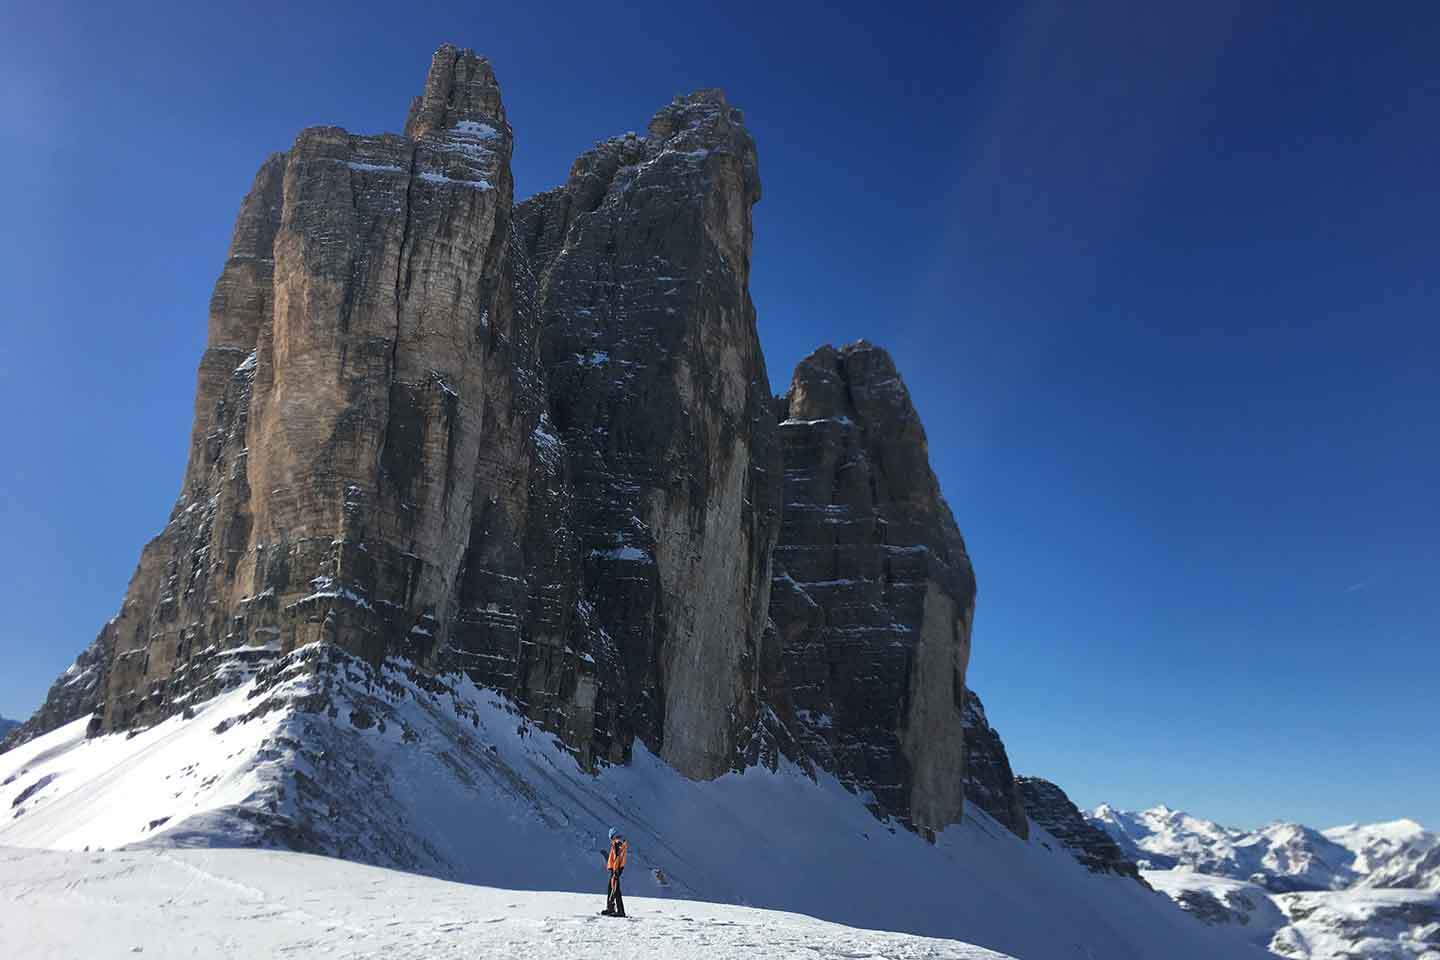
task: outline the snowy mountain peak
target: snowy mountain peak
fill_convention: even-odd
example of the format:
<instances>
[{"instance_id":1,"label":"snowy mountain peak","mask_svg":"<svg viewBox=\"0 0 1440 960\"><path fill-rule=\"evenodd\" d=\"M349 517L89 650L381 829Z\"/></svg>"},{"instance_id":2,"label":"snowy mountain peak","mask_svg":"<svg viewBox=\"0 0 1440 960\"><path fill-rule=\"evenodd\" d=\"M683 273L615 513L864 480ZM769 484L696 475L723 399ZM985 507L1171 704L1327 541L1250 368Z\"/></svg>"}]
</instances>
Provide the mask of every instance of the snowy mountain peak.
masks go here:
<instances>
[{"instance_id":1,"label":"snowy mountain peak","mask_svg":"<svg viewBox=\"0 0 1440 960\"><path fill-rule=\"evenodd\" d=\"M1392 821L1372 824L1354 824L1328 829L1323 832L1326 838L1350 851L1354 858L1354 869L1363 875L1358 885L1367 887L1433 890L1440 891L1440 837L1412 819L1404 818Z\"/></svg>"},{"instance_id":2,"label":"snowy mountain peak","mask_svg":"<svg viewBox=\"0 0 1440 960\"><path fill-rule=\"evenodd\" d=\"M1409 818L1401 818L1396 820L1366 824L1354 823L1326 829L1322 831L1327 837L1338 840L1342 837L1362 835L1374 838L1389 838L1397 841L1415 838L1428 832L1419 822Z\"/></svg>"},{"instance_id":3,"label":"snowy mountain peak","mask_svg":"<svg viewBox=\"0 0 1440 960\"><path fill-rule=\"evenodd\" d=\"M1348 886L1355 878L1350 851L1310 828L1289 822L1276 822L1253 832L1231 828L1161 804L1139 813L1126 812L1105 804L1090 811L1086 817L1110 834L1143 869L1185 869L1248 882L1253 879L1275 890L1332 889Z\"/></svg>"},{"instance_id":4,"label":"snowy mountain peak","mask_svg":"<svg viewBox=\"0 0 1440 960\"><path fill-rule=\"evenodd\" d=\"M1405 818L1383 823L1346 825L1321 831L1295 822L1277 821L1253 831L1231 828L1181 812L1163 804L1135 814L1103 803L1087 813L1087 819L1108 832L1125 851L1145 869L1182 869L1243 881L1253 880L1274 891L1323 890L1363 886L1440 890L1440 838L1412 819Z\"/></svg>"},{"instance_id":5,"label":"snowy mountain peak","mask_svg":"<svg viewBox=\"0 0 1440 960\"><path fill-rule=\"evenodd\" d=\"M1159 805L1135 814L1103 803L1086 814L1092 824L1106 831L1142 867L1144 879L1204 924L1228 930L1240 941L1268 947L1275 955L1303 960L1435 960L1434 943L1440 932L1440 839L1410 818L1375 824L1352 824L1320 831L1298 823L1278 821L1252 831L1231 828Z\"/></svg>"}]
</instances>

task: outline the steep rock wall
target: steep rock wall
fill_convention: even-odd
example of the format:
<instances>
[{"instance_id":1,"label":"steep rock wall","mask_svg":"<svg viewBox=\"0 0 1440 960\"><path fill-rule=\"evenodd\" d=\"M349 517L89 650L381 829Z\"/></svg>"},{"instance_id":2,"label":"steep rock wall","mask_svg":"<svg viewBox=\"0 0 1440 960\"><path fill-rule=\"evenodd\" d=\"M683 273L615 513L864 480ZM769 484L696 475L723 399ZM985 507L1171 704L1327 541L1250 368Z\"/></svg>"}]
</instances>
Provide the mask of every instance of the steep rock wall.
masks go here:
<instances>
[{"instance_id":1,"label":"steep rock wall","mask_svg":"<svg viewBox=\"0 0 1440 960\"><path fill-rule=\"evenodd\" d=\"M918 828L935 831L961 819L965 773L964 701L975 595L974 574L961 537L931 469L924 430L891 358L884 350L862 341L842 348L822 347L798 365L788 392L777 400L784 465L783 515L771 611L782 645L791 696L807 749L848 784L872 794L876 811L896 815Z\"/></svg>"},{"instance_id":2,"label":"steep rock wall","mask_svg":"<svg viewBox=\"0 0 1440 960\"><path fill-rule=\"evenodd\" d=\"M111 647L103 690L88 707L101 710L105 729L144 722L227 685L269 656L321 638L374 659L390 648L428 654L453 618L456 588L467 544L481 435L491 319L510 305L503 293L511 211L510 133L489 63L446 45L433 58L425 95L417 99L405 136L355 136L332 126L305 130L290 150L263 165L237 219L229 257L212 296L208 342L199 370L189 463L171 522L144 550L118 616L101 636Z\"/></svg>"},{"instance_id":3,"label":"steep rock wall","mask_svg":"<svg viewBox=\"0 0 1440 960\"><path fill-rule=\"evenodd\" d=\"M738 766L741 737L758 710L758 664L768 608L770 558L778 520L778 458L765 369L748 288L753 205L760 195L755 149L740 116L717 90L677 99L651 119L647 137L628 135L599 144L576 161L564 186L521 205L516 226L538 271L543 353L552 421L570 456L574 486L574 532L579 542L581 603L603 626L592 649L602 678L596 704L597 748L611 760L622 760L637 735L690 777L712 777Z\"/></svg>"},{"instance_id":4,"label":"steep rock wall","mask_svg":"<svg viewBox=\"0 0 1440 960\"><path fill-rule=\"evenodd\" d=\"M966 755L965 800L978 806L1022 839L1027 839L1029 834L1029 820L1013 774L1007 751L997 731L990 726L981 700L975 692L967 689L964 715Z\"/></svg>"},{"instance_id":5,"label":"steep rock wall","mask_svg":"<svg viewBox=\"0 0 1440 960\"><path fill-rule=\"evenodd\" d=\"M1079 862L1092 872L1116 874L1127 877L1148 888L1137 867L1106 832L1088 821L1059 786L1043 778L1020 776L1015 782L1026 812L1032 821L1045 830L1068 849Z\"/></svg>"}]
</instances>

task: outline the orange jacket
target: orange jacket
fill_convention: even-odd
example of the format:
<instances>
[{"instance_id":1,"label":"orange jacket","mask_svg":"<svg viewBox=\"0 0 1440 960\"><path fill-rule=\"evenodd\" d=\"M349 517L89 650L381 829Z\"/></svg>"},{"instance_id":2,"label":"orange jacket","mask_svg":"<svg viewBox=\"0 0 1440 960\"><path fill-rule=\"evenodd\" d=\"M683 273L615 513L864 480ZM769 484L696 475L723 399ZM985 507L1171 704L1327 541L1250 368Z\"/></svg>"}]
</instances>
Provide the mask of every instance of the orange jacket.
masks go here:
<instances>
[{"instance_id":1,"label":"orange jacket","mask_svg":"<svg viewBox=\"0 0 1440 960\"><path fill-rule=\"evenodd\" d=\"M613 871L623 868L626 863L628 852L628 844L623 838L617 837L610 844L607 862L607 869Z\"/></svg>"}]
</instances>

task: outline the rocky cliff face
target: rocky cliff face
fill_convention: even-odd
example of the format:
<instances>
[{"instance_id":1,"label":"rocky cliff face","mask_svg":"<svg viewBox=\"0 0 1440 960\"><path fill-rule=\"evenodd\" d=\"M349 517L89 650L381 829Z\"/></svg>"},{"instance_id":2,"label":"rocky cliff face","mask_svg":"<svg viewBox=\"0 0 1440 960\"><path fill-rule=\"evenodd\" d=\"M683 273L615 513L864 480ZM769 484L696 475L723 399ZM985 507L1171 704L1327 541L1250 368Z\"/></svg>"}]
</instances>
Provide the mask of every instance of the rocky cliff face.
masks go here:
<instances>
[{"instance_id":1,"label":"rocky cliff face","mask_svg":"<svg viewBox=\"0 0 1440 960\"><path fill-rule=\"evenodd\" d=\"M298 647L320 640L376 663L395 654L433 673L462 671L556 734L584 768L628 760L636 739L691 778L781 758L833 770L880 813L927 832L960 820L967 783L989 811L1023 836L1025 828L1002 745L964 689L976 585L964 544L929 465L925 432L889 355L868 343L819 350L800 364L785 396L772 398L748 289L753 207L761 195L756 151L739 112L713 89L678 98L655 114L646 131L603 141L577 159L563 185L517 205L511 199L511 130L491 64L469 51L441 47L399 137L312 127L262 166L243 204L210 308L208 344L200 364L189 461L170 523L144 550L120 611L15 741L94 711L101 730L144 725L230 686Z\"/></svg>"},{"instance_id":2,"label":"rocky cliff face","mask_svg":"<svg viewBox=\"0 0 1440 960\"><path fill-rule=\"evenodd\" d=\"M965 679L975 598L975 580L965 546L930 467L925 432L890 356L883 350L862 341L839 350L824 346L799 364L787 394L777 400L784 460L784 509L772 603L800 734L809 751L845 782L870 793L878 810L898 815L920 829L939 829L961 817L965 772Z\"/></svg>"},{"instance_id":3,"label":"rocky cliff face","mask_svg":"<svg viewBox=\"0 0 1440 960\"><path fill-rule=\"evenodd\" d=\"M736 766L740 737L757 715L759 649L767 618L771 553L778 524L778 456L765 369L748 289L752 206L761 196L755 149L737 111L715 90L678 99L655 115L644 138L631 135L601 143L577 160L565 185L520 206L517 232L535 266L551 420L571 459L581 610L596 623L591 645L603 695L596 700L598 748L616 761L636 734L686 775L709 778Z\"/></svg>"},{"instance_id":4,"label":"rocky cliff face","mask_svg":"<svg viewBox=\"0 0 1440 960\"><path fill-rule=\"evenodd\" d=\"M1148 887L1134 862L1130 860L1106 832L1089 822L1063 791L1055 784L1041 778L1021 776L1015 780L1025 811L1033 821L1066 847L1083 866L1096 873L1112 873L1129 877Z\"/></svg>"},{"instance_id":5,"label":"rocky cliff face","mask_svg":"<svg viewBox=\"0 0 1440 960\"><path fill-rule=\"evenodd\" d=\"M482 426L489 318L498 308L510 217L509 130L488 62L444 47L435 56L425 94L412 109L406 136L354 136L334 127L304 130L288 153L267 160L242 208L227 264L212 297L209 341L200 369L190 461L170 526L146 547L117 622L103 720L106 729L145 721L225 681L247 650L286 650L321 639L373 658L449 623L466 542Z\"/></svg>"},{"instance_id":6,"label":"rocky cliff face","mask_svg":"<svg viewBox=\"0 0 1440 960\"><path fill-rule=\"evenodd\" d=\"M31 717L0 732L0 753L83 716L103 712L103 703L113 646L115 619L104 626L97 637L53 683L40 707Z\"/></svg>"},{"instance_id":7,"label":"rocky cliff face","mask_svg":"<svg viewBox=\"0 0 1440 960\"><path fill-rule=\"evenodd\" d=\"M966 775L964 787L965 800L980 807L1022 839L1029 839L1029 820L1010 763L1006 749L997 731L990 727L980 698L974 691L966 689L965 723Z\"/></svg>"}]
</instances>

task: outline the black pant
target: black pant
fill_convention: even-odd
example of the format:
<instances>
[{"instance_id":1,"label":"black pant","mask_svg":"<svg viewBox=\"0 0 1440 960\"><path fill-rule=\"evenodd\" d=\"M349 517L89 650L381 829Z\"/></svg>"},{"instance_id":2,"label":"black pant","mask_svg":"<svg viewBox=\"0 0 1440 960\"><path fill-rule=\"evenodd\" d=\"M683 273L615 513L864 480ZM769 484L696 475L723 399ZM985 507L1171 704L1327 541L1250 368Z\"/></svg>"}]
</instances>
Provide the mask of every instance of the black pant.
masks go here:
<instances>
[{"instance_id":1,"label":"black pant","mask_svg":"<svg viewBox=\"0 0 1440 960\"><path fill-rule=\"evenodd\" d=\"M625 916L625 910L621 890L620 879L623 872L623 866L611 872L610 876L606 911L618 916Z\"/></svg>"}]
</instances>

